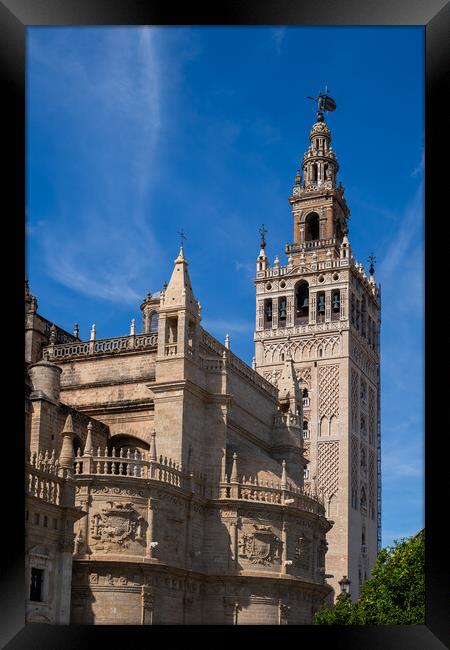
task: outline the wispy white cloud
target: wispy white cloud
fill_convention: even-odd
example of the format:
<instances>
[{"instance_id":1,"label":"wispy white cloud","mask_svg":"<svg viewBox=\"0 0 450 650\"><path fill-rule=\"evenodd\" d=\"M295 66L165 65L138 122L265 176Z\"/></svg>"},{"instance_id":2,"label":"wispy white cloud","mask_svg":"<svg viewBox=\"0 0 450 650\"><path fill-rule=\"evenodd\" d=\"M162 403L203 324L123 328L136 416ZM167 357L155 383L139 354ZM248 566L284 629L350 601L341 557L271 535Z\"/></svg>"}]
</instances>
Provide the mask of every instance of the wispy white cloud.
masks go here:
<instances>
[{"instance_id":1,"label":"wispy white cloud","mask_svg":"<svg viewBox=\"0 0 450 650\"><path fill-rule=\"evenodd\" d=\"M400 219L400 225L396 234L389 245L381 261L378 272L378 276L383 282L392 278L392 274L401 269L405 260L409 259L410 250L412 246L416 249L415 245L418 239L423 242L423 182L421 182L412 200L406 208L404 213Z\"/></svg>"},{"instance_id":2,"label":"wispy white cloud","mask_svg":"<svg viewBox=\"0 0 450 650\"><path fill-rule=\"evenodd\" d=\"M419 164L414 169L411 173L411 176L415 177L424 172L425 160L425 151L423 148L421 159Z\"/></svg>"},{"instance_id":3,"label":"wispy white cloud","mask_svg":"<svg viewBox=\"0 0 450 650\"><path fill-rule=\"evenodd\" d=\"M272 38L277 54L281 54L281 47L286 35L287 28L283 27L279 27L281 28L274 28L272 31Z\"/></svg>"},{"instance_id":4,"label":"wispy white cloud","mask_svg":"<svg viewBox=\"0 0 450 650\"><path fill-rule=\"evenodd\" d=\"M61 188L57 212L44 221L35 214L28 224L28 233L33 235L39 225L46 271L54 279L80 293L112 302L135 302L143 291L152 288L159 280L156 270L163 256L152 228L152 215L148 211L148 195L158 174L156 151L162 128L162 77L155 31L150 27L132 31L103 29L89 65L82 64L77 52L72 52L64 38L55 38L50 57L35 40L30 56L44 66L57 70L62 86L55 95L53 108L59 115L70 116L74 105L78 108L77 120L84 120L81 130L83 137L76 145L76 162L98 176L98 189L96 193L81 191L75 214ZM92 45L92 37L86 36L86 44ZM144 277L148 286L140 287Z\"/></svg>"},{"instance_id":5,"label":"wispy white cloud","mask_svg":"<svg viewBox=\"0 0 450 650\"><path fill-rule=\"evenodd\" d=\"M243 271L245 276L249 279L253 279L255 275L255 264L251 264L250 262L242 262L235 260L235 267L236 271Z\"/></svg>"}]
</instances>

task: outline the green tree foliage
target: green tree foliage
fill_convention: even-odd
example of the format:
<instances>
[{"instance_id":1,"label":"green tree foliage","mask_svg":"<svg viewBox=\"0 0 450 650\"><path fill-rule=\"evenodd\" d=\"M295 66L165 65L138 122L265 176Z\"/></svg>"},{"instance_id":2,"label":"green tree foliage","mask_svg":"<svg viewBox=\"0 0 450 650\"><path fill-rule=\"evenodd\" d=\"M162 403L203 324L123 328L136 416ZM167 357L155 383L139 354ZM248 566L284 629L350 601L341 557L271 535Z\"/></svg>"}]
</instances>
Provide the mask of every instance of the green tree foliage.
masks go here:
<instances>
[{"instance_id":1,"label":"green tree foliage","mask_svg":"<svg viewBox=\"0 0 450 650\"><path fill-rule=\"evenodd\" d=\"M353 603L346 594L339 595L332 609L324 606L315 614L314 623L318 625L340 625L395 624L404 625L425 623L424 530L408 540L395 541L393 547L387 547L379 552L376 563L372 571L372 578L362 586L359 600Z\"/></svg>"}]
</instances>

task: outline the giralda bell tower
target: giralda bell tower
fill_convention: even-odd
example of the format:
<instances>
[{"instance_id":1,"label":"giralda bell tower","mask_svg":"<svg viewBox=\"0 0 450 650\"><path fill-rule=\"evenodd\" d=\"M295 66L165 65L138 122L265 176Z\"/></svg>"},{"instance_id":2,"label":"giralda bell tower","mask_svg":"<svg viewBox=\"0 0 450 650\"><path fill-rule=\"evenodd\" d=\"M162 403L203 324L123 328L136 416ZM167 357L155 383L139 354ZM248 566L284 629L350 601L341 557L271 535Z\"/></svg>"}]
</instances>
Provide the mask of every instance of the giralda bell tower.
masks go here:
<instances>
[{"instance_id":1,"label":"giralda bell tower","mask_svg":"<svg viewBox=\"0 0 450 650\"><path fill-rule=\"evenodd\" d=\"M336 181L339 165L331 144L331 133L324 120L324 112L335 109L335 102L323 92L318 97L317 121L311 128L308 147L302 162L302 174L298 171L289 201L293 216L293 243L286 245L287 264L282 266L277 256L271 268L266 255L265 228L261 229L261 248L256 265L256 301L255 366L259 373L276 385L285 359L292 357L303 394L303 431L305 456L310 461L305 473L305 489L322 493L327 505L327 517L335 522L328 538L325 572L337 595L342 587L342 578L351 580L350 591L353 598L358 597L361 584L369 578L380 543L380 433L379 420L380 386L379 374L380 286L375 283L372 257L368 276L353 256L348 236L347 220L350 214L342 184Z\"/></svg>"}]
</instances>

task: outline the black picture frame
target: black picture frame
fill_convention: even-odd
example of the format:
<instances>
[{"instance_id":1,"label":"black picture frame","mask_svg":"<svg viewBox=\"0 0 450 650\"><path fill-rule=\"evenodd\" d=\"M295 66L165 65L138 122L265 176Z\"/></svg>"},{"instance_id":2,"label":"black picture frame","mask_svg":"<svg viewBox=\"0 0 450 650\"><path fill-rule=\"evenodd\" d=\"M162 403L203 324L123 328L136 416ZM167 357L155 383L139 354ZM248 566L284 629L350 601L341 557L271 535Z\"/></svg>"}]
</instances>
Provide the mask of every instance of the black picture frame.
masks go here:
<instances>
[{"instance_id":1,"label":"black picture frame","mask_svg":"<svg viewBox=\"0 0 450 650\"><path fill-rule=\"evenodd\" d=\"M430 389L432 378L432 360L439 356L438 337L431 334L439 326L433 313L432 287L439 276L439 255L431 255L431 242L439 233L436 223L441 213L445 217L443 198L446 186L446 165L437 163L439 151L448 151L444 141L446 135L445 110L442 104L449 58L450 6L445 0L383 0L364 2L356 0L322 0L299 2L294 0L230 2L176 6L140 0L0 0L0 59L2 79L2 102L5 113L2 154L6 163L2 190L4 249L16 251L4 271L3 304L11 315L5 319L8 339L21 340L24 255L25 193L25 61L26 27L34 25L233 25L237 24L256 25L421 25L425 27L426 55L426 147L425 151L426 243L425 359L426 451L426 626L323 627L303 626L299 631L294 627L222 628L221 632L230 635L263 634L265 643L272 633L277 635L276 643L285 642L285 634L298 632L299 637L294 643L316 642L338 648L373 648L437 649L449 642L448 621L449 591L444 577L446 562L444 524L446 515L444 481L448 472L442 437L447 437L444 412L437 385ZM25 625L23 478L20 460L25 451L21 427L16 425L20 416L13 411L14 426L5 427L3 452L13 470L4 494L7 551L3 555L1 578L2 607L0 611L2 648L80 648L107 641L105 635L113 635L115 642L130 645L138 641L150 643L149 628L134 627ZM18 371L16 384L9 381L4 398L4 409L9 410L16 404L20 413L24 377ZM192 626L182 628L183 635L195 632L206 637L217 633L212 626ZM13 359L5 368L17 368L17 349L11 344ZM172 627L163 629L164 635L174 632ZM441 258L447 254L444 247Z\"/></svg>"}]
</instances>

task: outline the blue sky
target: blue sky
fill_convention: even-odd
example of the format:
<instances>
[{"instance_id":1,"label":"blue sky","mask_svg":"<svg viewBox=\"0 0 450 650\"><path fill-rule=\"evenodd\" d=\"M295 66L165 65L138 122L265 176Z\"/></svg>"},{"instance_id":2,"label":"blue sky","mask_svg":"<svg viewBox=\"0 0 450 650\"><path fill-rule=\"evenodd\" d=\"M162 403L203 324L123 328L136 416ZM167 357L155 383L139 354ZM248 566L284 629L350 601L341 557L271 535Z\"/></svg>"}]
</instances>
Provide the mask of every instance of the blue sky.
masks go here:
<instances>
[{"instance_id":1,"label":"blue sky","mask_svg":"<svg viewBox=\"0 0 450 650\"><path fill-rule=\"evenodd\" d=\"M203 305L203 325L222 341L228 331L232 349L250 364L253 355L254 299L253 277L261 222L268 228L267 250L271 263L277 253L285 264L284 245L293 238L289 196L297 167L307 146L309 130L315 119L314 104L305 98L328 86L338 109L327 117L351 215L349 236L355 257L366 265L371 250L377 258L376 278L382 285L382 397L383 545L414 533L424 525L423 462L424 413L423 268L424 32L422 27L195 27L27 28L27 271L32 292L38 297L40 313L71 332L76 321L84 339L95 321L99 338L128 334L131 317L140 322L139 304L148 291L157 291L170 276L182 226L187 236L185 246L194 292Z\"/></svg>"}]
</instances>

